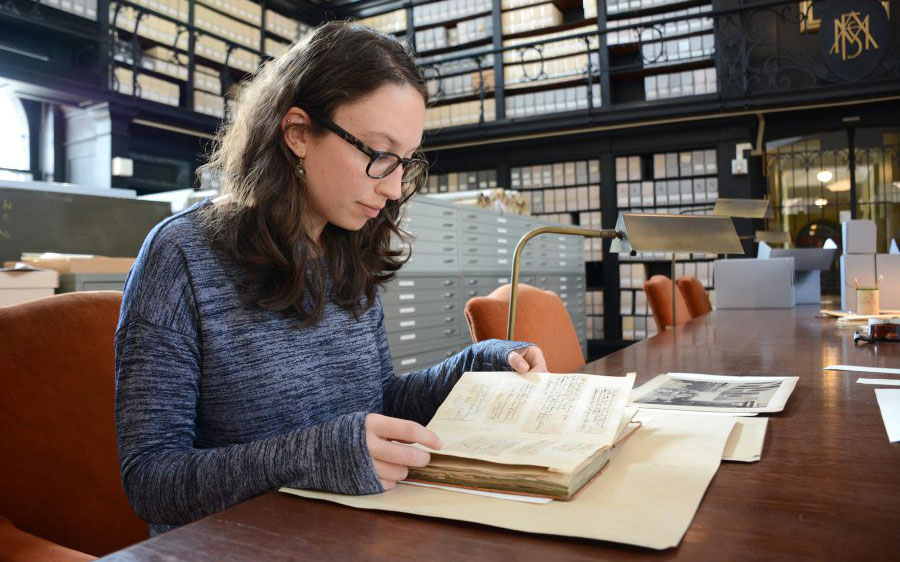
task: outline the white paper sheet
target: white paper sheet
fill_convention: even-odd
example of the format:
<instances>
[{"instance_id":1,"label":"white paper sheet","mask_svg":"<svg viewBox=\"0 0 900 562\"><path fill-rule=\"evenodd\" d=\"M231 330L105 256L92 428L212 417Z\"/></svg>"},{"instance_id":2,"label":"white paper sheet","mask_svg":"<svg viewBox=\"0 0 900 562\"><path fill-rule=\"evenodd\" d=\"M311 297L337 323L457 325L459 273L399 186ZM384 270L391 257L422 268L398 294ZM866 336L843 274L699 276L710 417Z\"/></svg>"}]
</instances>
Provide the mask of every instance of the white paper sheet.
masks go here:
<instances>
[{"instance_id":1,"label":"white paper sheet","mask_svg":"<svg viewBox=\"0 0 900 562\"><path fill-rule=\"evenodd\" d=\"M723 451L722 460L734 462L755 462L760 460L766 432L768 417L749 417L757 414L733 414L736 422ZM705 416L724 416L728 414L712 412L698 412L683 410L657 410L640 408L634 420L646 424L652 421L654 413L662 413L666 415Z\"/></svg>"},{"instance_id":2,"label":"white paper sheet","mask_svg":"<svg viewBox=\"0 0 900 562\"><path fill-rule=\"evenodd\" d=\"M876 397L890 442L893 443L900 441L900 389L875 389Z\"/></svg>"},{"instance_id":3,"label":"white paper sheet","mask_svg":"<svg viewBox=\"0 0 900 562\"><path fill-rule=\"evenodd\" d=\"M848 365L832 365L823 368L823 370L849 371L860 372L895 374L900 374L900 369L895 368L877 367L858 366Z\"/></svg>"},{"instance_id":4,"label":"white paper sheet","mask_svg":"<svg viewBox=\"0 0 900 562\"><path fill-rule=\"evenodd\" d=\"M887 386L900 386L900 380L896 379L880 379L862 378L858 378L856 382L860 384L878 385Z\"/></svg>"},{"instance_id":5,"label":"white paper sheet","mask_svg":"<svg viewBox=\"0 0 900 562\"><path fill-rule=\"evenodd\" d=\"M759 417L757 418L738 418L723 452L722 460L736 462L755 462L760 461L767 427L768 418Z\"/></svg>"},{"instance_id":6,"label":"white paper sheet","mask_svg":"<svg viewBox=\"0 0 900 562\"><path fill-rule=\"evenodd\" d=\"M460 493L477 495L496 499L541 504L552 502L552 498L537 497L514 494L509 494L470 489L432 484L422 482L402 481L399 484L432 488Z\"/></svg>"},{"instance_id":7,"label":"white paper sheet","mask_svg":"<svg viewBox=\"0 0 900 562\"><path fill-rule=\"evenodd\" d=\"M569 502L555 501L545 504L527 504L414 486L400 486L388 492L366 496L346 496L321 492L283 488L283 492L309 498L326 500L353 507L400 512L479 523L519 531L604 540L659 549L677 546L687 530L710 482L718 469L725 445L736 421L733 417L669 415L654 412L653 419L624 444L604 472Z\"/></svg>"}]
</instances>

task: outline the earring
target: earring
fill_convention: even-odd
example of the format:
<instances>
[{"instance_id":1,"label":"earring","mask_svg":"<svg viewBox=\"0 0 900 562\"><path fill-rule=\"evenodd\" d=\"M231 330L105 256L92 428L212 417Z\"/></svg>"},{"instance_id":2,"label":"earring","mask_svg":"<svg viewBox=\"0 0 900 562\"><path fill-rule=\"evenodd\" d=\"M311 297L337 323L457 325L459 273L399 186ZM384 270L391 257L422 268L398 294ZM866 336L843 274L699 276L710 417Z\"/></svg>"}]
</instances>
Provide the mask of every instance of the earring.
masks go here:
<instances>
[{"instance_id":1,"label":"earring","mask_svg":"<svg viewBox=\"0 0 900 562\"><path fill-rule=\"evenodd\" d=\"M305 170L303 160L299 159L297 164L295 168L295 173L299 180L305 181Z\"/></svg>"}]
</instances>

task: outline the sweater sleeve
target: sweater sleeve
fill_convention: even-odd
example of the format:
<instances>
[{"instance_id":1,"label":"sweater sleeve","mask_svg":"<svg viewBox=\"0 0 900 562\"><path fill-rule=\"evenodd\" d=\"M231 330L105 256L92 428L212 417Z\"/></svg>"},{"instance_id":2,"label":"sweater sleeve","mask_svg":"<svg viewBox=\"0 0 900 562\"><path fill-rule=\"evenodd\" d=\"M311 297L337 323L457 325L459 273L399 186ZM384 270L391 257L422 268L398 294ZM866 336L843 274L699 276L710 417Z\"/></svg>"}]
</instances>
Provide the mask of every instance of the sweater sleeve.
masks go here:
<instances>
[{"instance_id":1,"label":"sweater sleeve","mask_svg":"<svg viewBox=\"0 0 900 562\"><path fill-rule=\"evenodd\" d=\"M422 424L427 424L463 373L469 371L511 371L507 358L510 352L533 344L526 342L492 339L472 344L458 353L438 364L428 368L398 376L394 374L386 332L383 323L383 309L379 298L376 305L379 309L380 320L376 333L382 375L384 382L384 415L412 420Z\"/></svg>"},{"instance_id":2,"label":"sweater sleeve","mask_svg":"<svg viewBox=\"0 0 900 562\"><path fill-rule=\"evenodd\" d=\"M285 485L349 494L369 494L383 491L367 448L364 411L344 414L323 423L253 440L214 448L198 448L196 420L202 383L202 351L186 265L178 262L179 251L167 248L158 259L135 266L123 299L122 319L116 334L116 416L121 474L125 491L136 514L156 527L184 524Z\"/></svg>"}]
</instances>

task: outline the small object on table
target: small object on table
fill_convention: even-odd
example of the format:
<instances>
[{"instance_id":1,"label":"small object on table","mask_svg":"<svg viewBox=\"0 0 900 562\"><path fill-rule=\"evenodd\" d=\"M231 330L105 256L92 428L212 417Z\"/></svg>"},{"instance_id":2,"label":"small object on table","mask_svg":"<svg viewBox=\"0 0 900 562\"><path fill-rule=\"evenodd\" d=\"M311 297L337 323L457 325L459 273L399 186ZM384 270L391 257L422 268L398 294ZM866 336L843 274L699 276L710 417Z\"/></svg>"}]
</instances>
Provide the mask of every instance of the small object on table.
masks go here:
<instances>
[{"instance_id":1,"label":"small object on table","mask_svg":"<svg viewBox=\"0 0 900 562\"><path fill-rule=\"evenodd\" d=\"M870 318L867 325L857 330L854 335L854 342L859 342L900 341L900 317L894 317L892 318Z\"/></svg>"}]
</instances>

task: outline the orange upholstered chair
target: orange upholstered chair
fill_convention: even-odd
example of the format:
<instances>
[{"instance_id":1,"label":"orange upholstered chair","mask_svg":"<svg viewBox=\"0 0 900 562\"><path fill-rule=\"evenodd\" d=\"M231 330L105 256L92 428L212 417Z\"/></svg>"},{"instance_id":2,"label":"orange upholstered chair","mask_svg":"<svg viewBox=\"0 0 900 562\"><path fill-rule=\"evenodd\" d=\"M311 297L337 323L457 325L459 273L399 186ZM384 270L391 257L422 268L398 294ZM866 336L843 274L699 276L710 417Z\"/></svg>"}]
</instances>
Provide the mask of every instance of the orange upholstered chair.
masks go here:
<instances>
[{"instance_id":1,"label":"orange upholstered chair","mask_svg":"<svg viewBox=\"0 0 900 562\"><path fill-rule=\"evenodd\" d=\"M670 278L663 275L654 275L644 283L643 288L654 318L658 331L662 332L668 327L673 325L672 316L672 295L673 285ZM691 319L684 299L680 291L675 291L675 325L680 325Z\"/></svg>"},{"instance_id":2,"label":"orange upholstered chair","mask_svg":"<svg viewBox=\"0 0 900 562\"><path fill-rule=\"evenodd\" d=\"M563 303L555 293L520 283L518 287L514 340L534 343L541 348L549 371L561 373L574 372L585 365L583 353L570 317ZM473 342L477 342L492 338L505 339L510 292L510 285L506 284L493 291L489 296L470 298L465 307L465 315Z\"/></svg>"},{"instance_id":3,"label":"orange upholstered chair","mask_svg":"<svg viewBox=\"0 0 900 562\"><path fill-rule=\"evenodd\" d=\"M712 307L707 293L703 285L696 277L686 275L676 278L676 284L684 299L691 318L695 318L703 315L711 311Z\"/></svg>"},{"instance_id":4,"label":"orange upholstered chair","mask_svg":"<svg viewBox=\"0 0 900 562\"><path fill-rule=\"evenodd\" d=\"M0 492L0 515L10 519L0 519L0 560L88 560L103 555L147 538L149 530L128 504L120 479L114 413L114 336L121 300L120 291L68 293L0 308Z\"/></svg>"}]
</instances>

